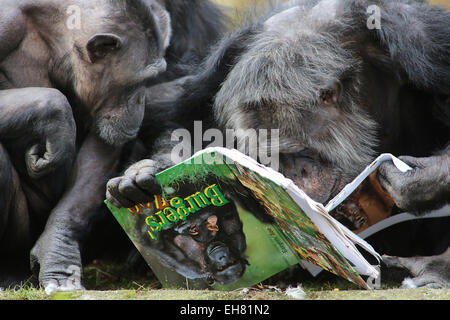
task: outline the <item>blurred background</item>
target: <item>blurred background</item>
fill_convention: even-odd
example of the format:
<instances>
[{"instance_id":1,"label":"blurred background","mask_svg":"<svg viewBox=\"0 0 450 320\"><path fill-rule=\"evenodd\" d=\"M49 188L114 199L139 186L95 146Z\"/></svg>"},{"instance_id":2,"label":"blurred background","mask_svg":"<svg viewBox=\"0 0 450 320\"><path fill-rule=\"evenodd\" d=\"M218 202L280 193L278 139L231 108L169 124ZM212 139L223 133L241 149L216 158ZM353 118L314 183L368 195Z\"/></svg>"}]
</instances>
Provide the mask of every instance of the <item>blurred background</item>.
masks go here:
<instances>
[{"instance_id":1,"label":"blurred background","mask_svg":"<svg viewBox=\"0 0 450 320\"><path fill-rule=\"evenodd\" d=\"M265 8L262 4L267 4L269 0L210 0L220 5L225 13L230 18L228 22L227 27L229 30L233 30L241 25L242 21L247 21L249 18L247 14L249 10L245 10L246 7L250 7L254 9L255 7L262 10L250 10L253 14L249 16L253 17L255 13L257 15L264 12ZM450 0L424 0L431 4L438 5L442 6L450 10ZM280 0L285 2L290 0ZM271 0L275 2L276 0Z\"/></svg>"},{"instance_id":2,"label":"blurred background","mask_svg":"<svg viewBox=\"0 0 450 320\"><path fill-rule=\"evenodd\" d=\"M431 1L430 2L430 3L435 4L441 5L447 7L445 8L450 9L450 0L433 0Z\"/></svg>"},{"instance_id":3,"label":"blurred background","mask_svg":"<svg viewBox=\"0 0 450 320\"><path fill-rule=\"evenodd\" d=\"M212 0L215 2L226 7L228 7L234 9L241 9L245 7L246 5L261 2L259 3L263 3L266 1L262 0ZM441 5L447 8L448 9L450 9L450 0L428 0L429 3L434 4Z\"/></svg>"}]
</instances>

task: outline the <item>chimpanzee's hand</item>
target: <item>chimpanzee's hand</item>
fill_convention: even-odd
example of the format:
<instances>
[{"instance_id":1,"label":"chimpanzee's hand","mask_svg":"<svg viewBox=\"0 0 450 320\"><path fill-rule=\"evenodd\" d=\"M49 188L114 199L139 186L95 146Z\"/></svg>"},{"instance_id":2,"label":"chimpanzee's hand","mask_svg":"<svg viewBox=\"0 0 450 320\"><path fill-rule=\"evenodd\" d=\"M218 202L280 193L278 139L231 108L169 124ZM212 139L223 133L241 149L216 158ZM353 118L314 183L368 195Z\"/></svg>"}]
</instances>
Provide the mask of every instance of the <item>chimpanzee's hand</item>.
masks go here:
<instances>
[{"instance_id":1,"label":"chimpanzee's hand","mask_svg":"<svg viewBox=\"0 0 450 320\"><path fill-rule=\"evenodd\" d=\"M125 171L124 175L110 180L107 185L106 198L111 204L117 207L123 207L128 208L140 203L145 203L151 201L154 195L162 193L160 187L155 179L155 175L163 169L159 166L157 161L151 160L143 160L138 162Z\"/></svg>"},{"instance_id":2,"label":"chimpanzee's hand","mask_svg":"<svg viewBox=\"0 0 450 320\"><path fill-rule=\"evenodd\" d=\"M393 199L397 206L404 210L412 212L420 212L434 209L442 205L449 200L450 194L450 156L446 154L439 156L435 156L424 158L417 158L405 156L399 158L414 169L403 173L399 170L390 162L383 163L378 170L378 178L382 186Z\"/></svg>"},{"instance_id":3,"label":"chimpanzee's hand","mask_svg":"<svg viewBox=\"0 0 450 320\"><path fill-rule=\"evenodd\" d=\"M76 129L75 122L70 107L64 105L54 107L54 112L47 111L51 118L49 119L43 119L32 128L33 135L39 138L37 143L28 148L25 154L25 160L29 176L34 179L42 178L56 169L68 163L73 161L75 155Z\"/></svg>"}]
</instances>

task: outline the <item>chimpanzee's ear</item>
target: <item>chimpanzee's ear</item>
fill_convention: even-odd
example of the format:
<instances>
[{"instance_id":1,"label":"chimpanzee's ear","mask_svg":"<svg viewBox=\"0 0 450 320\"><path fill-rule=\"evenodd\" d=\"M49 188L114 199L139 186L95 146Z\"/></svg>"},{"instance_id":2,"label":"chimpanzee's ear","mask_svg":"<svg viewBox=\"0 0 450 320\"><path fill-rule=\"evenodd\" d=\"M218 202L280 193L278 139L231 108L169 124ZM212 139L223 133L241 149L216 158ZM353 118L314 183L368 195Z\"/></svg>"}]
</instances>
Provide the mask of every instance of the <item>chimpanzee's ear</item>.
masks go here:
<instances>
[{"instance_id":1,"label":"chimpanzee's ear","mask_svg":"<svg viewBox=\"0 0 450 320\"><path fill-rule=\"evenodd\" d=\"M120 37L116 35L112 34L96 34L90 38L86 46L86 47L91 63L94 63L99 60L104 58L109 53L119 50L122 46L122 41Z\"/></svg>"},{"instance_id":2,"label":"chimpanzee's ear","mask_svg":"<svg viewBox=\"0 0 450 320\"><path fill-rule=\"evenodd\" d=\"M388 53L393 65L408 81L425 90L441 94L450 95L450 12L437 6L432 6L423 2L415 1L402 2L398 1L383 1L379 7L372 5L373 11L365 9L366 17L375 19L379 9L379 24L369 31Z\"/></svg>"},{"instance_id":3,"label":"chimpanzee's ear","mask_svg":"<svg viewBox=\"0 0 450 320\"><path fill-rule=\"evenodd\" d=\"M151 6L151 9L155 17L156 23L158 26L161 33L162 41L163 41L164 49L168 48L171 42L172 34L171 20L169 12L162 7L162 6L157 3L153 3Z\"/></svg>"}]
</instances>

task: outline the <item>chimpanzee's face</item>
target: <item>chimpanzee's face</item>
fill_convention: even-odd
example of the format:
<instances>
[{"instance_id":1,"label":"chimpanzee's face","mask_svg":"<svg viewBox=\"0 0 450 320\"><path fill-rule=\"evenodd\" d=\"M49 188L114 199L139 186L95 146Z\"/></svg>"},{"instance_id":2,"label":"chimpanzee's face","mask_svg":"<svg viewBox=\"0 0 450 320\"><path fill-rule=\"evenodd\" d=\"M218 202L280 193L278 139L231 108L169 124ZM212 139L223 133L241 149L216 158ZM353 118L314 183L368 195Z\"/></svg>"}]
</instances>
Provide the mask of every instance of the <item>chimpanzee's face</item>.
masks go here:
<instances>
[{"instance_id":1,"label":"chimpanzee's face","mask_svg":"<svg viewBox=\"0 0 450 320\"><path fill-rule=\"evenodd\" d=\"M224 128L245 129L279 129L279 152L280 170L316 201L326 202L372 161L377 140L377 123L367 112L371 102L363 90L365 79L363 73L363 60L351 49L352 39L344 19L334 19L339 14L339 1L303 1L304 5L291 8L267 19L260 24L258 33L239 56L216 97L214 106L216 118Z\"/></svg>"},{"instance_id":2,"label":"chimpanzee's face","mask_svg":"<svg viewBox=\"0 0 450 320\"><path fill-rule=\"evenodd\" d=\"M246 248L246 241L242 226L236 206L231 203L213 210L204 209L191 215L184 221L167 230L162 232L158 240L159 244L148 242L156 251L161 245L164 249L164 255L171 257L169 265L179 273L190 279L204 278L209 285L233 283L241 278L248 263L243 254ZM162 258L161 263L168 263Z\"/></svg>"},{"instance_id":3,"label":"chimpanzee's face","mask_svg":"<svg viewBox=\"0 0 450 320\"><path fill-rule=\"evenodd\" d=\"M81 101L91 112L97 132L101 138L111 145L120 145L136 137L144 115L145 102L144 95L144 88L146 81L155 78L167 68L164 56L170 37L170 18L167 12L155 1L114 1L96 0L97 5L89 4L82 10L91 10L96 7L98 12L93 13L89 20L82 25L84 29L75 35L75 58L74 66L76 70L75 91Z\"/></svg>"}]
</instances>

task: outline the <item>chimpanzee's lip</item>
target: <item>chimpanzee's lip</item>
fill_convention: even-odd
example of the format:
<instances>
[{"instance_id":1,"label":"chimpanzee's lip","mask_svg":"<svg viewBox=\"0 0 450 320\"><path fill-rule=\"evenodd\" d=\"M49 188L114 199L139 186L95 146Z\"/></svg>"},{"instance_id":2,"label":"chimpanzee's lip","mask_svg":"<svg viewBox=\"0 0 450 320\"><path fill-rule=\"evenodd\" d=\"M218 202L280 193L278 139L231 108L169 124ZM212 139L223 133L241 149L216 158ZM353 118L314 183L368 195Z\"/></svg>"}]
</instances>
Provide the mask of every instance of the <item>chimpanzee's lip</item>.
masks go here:
<instances>
[{"instance_id":1,"label":"chimpanzee's lip","mask_svg":"<svg viewBox=\"0 0 450 320\"><path fill-rule=\"evenodd\" d=\"M228 264L217 270L218 274L225 274L229 272L231 270L238 269L242 269L242 264L239 260L233 259L228 263ZM218 250L219 250L226 246L221 242L214 242L209 245L207 249L207 254L209 255L213 255L217 249ZM224 284L226 283L221 283Z\"/></svg>"},{"instance_id":2,"label":"chimpanzee's lip","mask_svg":"<svg viewBox=\"0 0 450 320\"><path fill-rule=\"evenodd\" d=\"M122 129L121 132L123 136L129 138L129 139L133 139L138 135L139 129L140 128L138 128L130 130Z\"/></svg>"},{"instance_id":3,"label":"chimpanzee's lip","mask_svg":"<svg viewBox=\"0 0 450 320\"><path fill-rule=\"evenodd\" d=\"M330 201L333 197L337 195L340 190L341 182L341 176L339 175L335 178L334 179L333 184L331 188L323 189L320 190L318 195L313 195L309 193L307 193L311 198L320 203L325 204ZM302 186L296 183L297 186L302 190Z\"/></svg>"},{"instance_id":4,"label":"chimpanzee's lip","mask_svg":"<svg viewBox=\"0 0 450 320\"><path fill-rule=\"evenodd\" d=\"M329 197L326 201L326 202L330 201L333 197L337 195L340 190L339 190L341 183L341 175L338 175L335 180L330 192Z\"/></svg>"}]
</instances>

